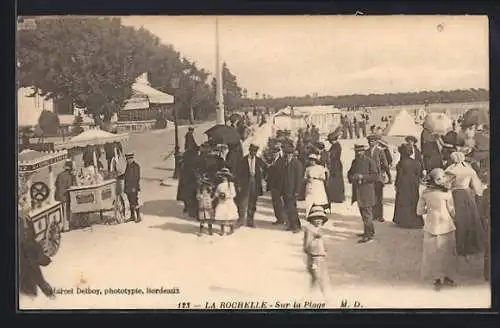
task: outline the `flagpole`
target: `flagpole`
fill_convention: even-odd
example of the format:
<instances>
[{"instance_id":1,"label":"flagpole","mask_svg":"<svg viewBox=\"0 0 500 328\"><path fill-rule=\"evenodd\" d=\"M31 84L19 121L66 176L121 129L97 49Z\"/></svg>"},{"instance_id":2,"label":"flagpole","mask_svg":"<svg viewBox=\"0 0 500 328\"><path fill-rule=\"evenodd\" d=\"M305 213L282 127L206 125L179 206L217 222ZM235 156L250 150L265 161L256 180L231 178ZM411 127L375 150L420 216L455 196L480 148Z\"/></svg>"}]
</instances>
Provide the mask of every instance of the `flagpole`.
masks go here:
<instances>
[{"instance_id":1,"label":"flagpole","mask_svg":"<svg viewBox=\"0 0 500 328\"><path fill-rule=\"evenodd\" d=\"M216 124L225 124L224 102L223 91L223 84L220 59L219 31L219 26L218 17L216 17L216 58L216 98L217 102L216 115L217 113L216 120Z\"/></svg>"}]
</instances>

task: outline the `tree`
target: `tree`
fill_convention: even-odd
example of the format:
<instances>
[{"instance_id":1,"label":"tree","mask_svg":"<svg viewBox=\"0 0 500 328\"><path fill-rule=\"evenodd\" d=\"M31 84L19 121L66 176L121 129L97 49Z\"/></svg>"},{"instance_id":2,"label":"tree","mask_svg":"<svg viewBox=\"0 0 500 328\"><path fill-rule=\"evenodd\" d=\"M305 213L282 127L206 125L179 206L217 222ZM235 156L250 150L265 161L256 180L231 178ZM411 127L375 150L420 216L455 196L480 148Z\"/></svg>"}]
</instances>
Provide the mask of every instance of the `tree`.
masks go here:
<instances>
[{"instance_id":1,"label":"tree","mask_svg":"<svg viewBox=\"0 0 500 328\"><path fill-rule=\"evenodd\" d=\"M80 112L78 112L77 117L76 115L72 124L72 131L71 131L73 135L77 135L83 132L84 131L82 126L83 122L83 118Z\"/></svg>"},{"instance_id":2,"label":"tree","mask_svg":"<svg viewBox=\"0 0 500 328\"><path fill-rule=\"evenodd\" d=\"M60 123L59 118L56 114L50 111L44 110L43 110L38 120L38 125L43 133L43 136L52 136L57 135Z\"/></svg>"},{"instance_id":3,"label":"tree","mask_svg":"<svg viewBox=\"0 0 500 328\"><path fill-rule=\"evenodd\" d=\"M123 26L119 18L77 18L60 17L56 18L36 18L37 29L31 30L23 30L18 33L17 53L19 60L19 74L20 86L33 86L36 93L39 89L46 98L71 99L76 106L86 109L87 114L90 114L99 125L110 120L114 113L123 107L125 102L132 94L132 85L137 77L146 70L148 60L153 54L159 43L159 39L146 30Z\"/></svg>"}]
</instances>

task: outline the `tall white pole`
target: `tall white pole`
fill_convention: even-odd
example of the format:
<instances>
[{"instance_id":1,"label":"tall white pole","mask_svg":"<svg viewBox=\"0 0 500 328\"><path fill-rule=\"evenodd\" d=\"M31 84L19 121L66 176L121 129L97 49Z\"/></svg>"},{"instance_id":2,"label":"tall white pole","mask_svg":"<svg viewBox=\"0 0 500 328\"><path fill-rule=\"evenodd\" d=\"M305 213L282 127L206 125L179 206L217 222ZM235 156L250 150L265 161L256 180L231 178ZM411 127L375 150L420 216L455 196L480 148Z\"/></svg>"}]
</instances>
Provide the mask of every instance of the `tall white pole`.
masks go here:
<instances>
[{"instance_id":1,"label":"tall white pole","mask_svg":"<svg viewBox=\"0 0 500 328\"><path fill-rule=\"evenodd\" d=\"M219 24L217 16L216 19L216 97L217 103L216 114L217 112L216 120L216 124L225 124L224 101L223 86L222 73L220 57L219 42Z\"/></svg>"}]
</instances>

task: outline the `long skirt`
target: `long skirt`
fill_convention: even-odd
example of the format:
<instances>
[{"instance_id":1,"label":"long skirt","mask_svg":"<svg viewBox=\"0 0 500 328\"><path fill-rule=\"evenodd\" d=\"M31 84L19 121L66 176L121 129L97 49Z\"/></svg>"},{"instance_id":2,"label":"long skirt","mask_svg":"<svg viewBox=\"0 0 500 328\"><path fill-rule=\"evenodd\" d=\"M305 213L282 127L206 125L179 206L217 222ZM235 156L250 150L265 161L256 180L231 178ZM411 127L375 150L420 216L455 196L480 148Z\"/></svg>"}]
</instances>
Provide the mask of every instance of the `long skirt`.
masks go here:
<instances>
[{"instance_id":1,"label":"long skirt","mask_svg":"<svg viewBox=\"0 0 500 328\"><path fill-rule=\"evenodd\" d=\"M461 256L471 255L483 252L487 241L486 236L486 232L481 221L475 199L470 190L463 189L459 189L452 192L455 208L456 242L457 254Z\"/></svg>"},{"instance_id":2,"label":"long skirt","mask_svg":"<svg viewBox=\"0 0 500 328\"><path fill-rule=\"evenodd\" d=\"M343 175L343 169L341 163L337 163L334 167L330 167L330 174L329 179L327 185L327 191L330 202L337 203L343 203L345 200L345 189Z\"/></svg>"},{"instance_id":3,"label":"long skirt","mask_svg":"<svg viewBox=\"0 0 500 328\"><path fill-rule=\"evenodd\" d=\"M321 206L326 209L330 207L330 203L326 193L325 183L321 180L312 180L306 184L305 201L306 218L312 206L315 205Z\"/></svg>"},{"instance_id":4,"label":"long skirt","mask_svg":"<svg viewBox=\"0 0 500 328\"><path fill-rule=\"evenodd\" d=\"M427 232L424 232L423 243L423 251L422 258L421 275L424 280L430 279L434 280L446 277L453 279L457 270L456 248L455 232L453 231L448 233L440 235L433 235Z\"/></svg>"}]
</instances>

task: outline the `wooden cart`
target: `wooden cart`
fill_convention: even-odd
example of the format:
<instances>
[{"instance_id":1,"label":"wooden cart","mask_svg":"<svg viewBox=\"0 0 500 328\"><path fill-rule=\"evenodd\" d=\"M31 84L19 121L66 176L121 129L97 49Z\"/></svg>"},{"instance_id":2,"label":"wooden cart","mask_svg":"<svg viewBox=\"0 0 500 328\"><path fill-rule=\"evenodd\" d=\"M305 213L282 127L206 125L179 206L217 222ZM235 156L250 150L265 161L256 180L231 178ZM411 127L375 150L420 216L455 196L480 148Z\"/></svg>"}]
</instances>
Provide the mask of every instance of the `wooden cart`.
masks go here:
<instances>
[{"instance_id":1,"label":"wooden cart","mask_svg":"<svg viewBox=\"0 0 500 328\"><path fill-rule=\"evenodd\" d=\"M54 187L53 166L59 165L65 161L68 156L66 151L50 152L40 152L32 150L25 150L18 155L18 169L19 187L20 189L19 196L25 198L26 203L30 206L28 218L33 224L36 239L40 244L46 255L51 257L55 255L59 249L61 242L61 234L67 219L65 211L61 202L55 201L54 196Z\"/></svg>"},{"instance_id":2,"label":"wooden cart","mask_svg":"<svg viewBox=\"0 0 500 328\"><path fill-rule=\"evenodd\" d=\"M118 179L108 179L99 183L88 185L74 186L69 189L71 215L80 215L83 220L88 222L89 215L93 213L99 213L101 222L108 223L123 223L126 219L130 217L130 208L127 196L123 192L122 181ZM56 149L80 149L89 146L102 146L107 143L118 142L122 142L128 139L128 134L114 134L98 129L90 129L74 137L65 143L56 145ZM98 168L96 152L93 152L94 167ZM114 212L111 218L104 218L104 212Z\"/></svg>"},{"instance_id":3,"label":"wooden cart","mask_svg":"<svg viewBox=\"0 0 500 328\"><path fill-rule=\"evenodd\" d=\"M99 213L101 221L107 223L123 223L130 215L130 209L126 195L120 192L119 180L114 179L110 179L97 184L84 186L74 186L69 189L70 203L70 209L72 214L87 215L93 213ZM105 219L103 215L104 212L113 212L113 215L111 219Z\"/></svg>"}]
</instances>

